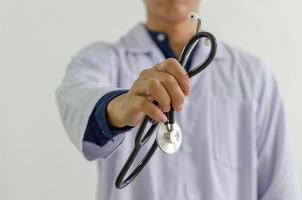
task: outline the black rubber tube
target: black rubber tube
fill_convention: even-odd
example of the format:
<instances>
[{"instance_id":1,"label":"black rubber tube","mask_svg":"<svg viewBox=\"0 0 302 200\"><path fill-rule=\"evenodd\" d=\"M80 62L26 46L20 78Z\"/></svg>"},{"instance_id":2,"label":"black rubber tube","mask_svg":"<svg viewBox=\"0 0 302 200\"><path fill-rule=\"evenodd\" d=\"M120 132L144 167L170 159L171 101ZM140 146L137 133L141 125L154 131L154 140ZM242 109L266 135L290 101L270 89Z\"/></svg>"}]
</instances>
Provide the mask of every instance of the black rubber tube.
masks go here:
<instances>
[{"instance_id":1,"label":"black rubber tube","mask_svg":"<svg viewBox=\"0 0 302 200\"><path fill-rule=\"evenodd\" d=\"M159 125L158 122L153 123L145 135L143 137L143 134L148 123L148 122L153 121L146 115L137 132L135 139L135 145L130 155L121 170L116 180L115 184L116 188L121 189L125 187L132 182L135 178L142 170L151 158L155 152L158 146L156 140L155 140L145 156L130 174L125 179L125 177L136 157L142 146L146 144L153 134ZM207 32L199 32L194 35L188 42L184 48L181 58L178 60L183 67L185 64L186 58L191 51L191 50L200 39L206 38L210 41L211 47L209 54L203 62L187 72L190 78L201 72L203 70L212 62L216 54L217 49L217 45L215 37L211 33ZM169 123L174 123L174 112L172 108L171 111L166 114L169 120Z\"/></svg>"}]
</instances>

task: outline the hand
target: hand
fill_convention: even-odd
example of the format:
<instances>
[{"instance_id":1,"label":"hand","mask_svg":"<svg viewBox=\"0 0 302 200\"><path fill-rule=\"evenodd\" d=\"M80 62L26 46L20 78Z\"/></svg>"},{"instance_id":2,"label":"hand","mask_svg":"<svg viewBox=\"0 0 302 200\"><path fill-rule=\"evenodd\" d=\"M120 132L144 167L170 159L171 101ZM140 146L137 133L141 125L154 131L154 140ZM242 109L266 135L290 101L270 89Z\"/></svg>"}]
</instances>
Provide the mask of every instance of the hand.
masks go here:
<instances>
[{"instance_id":1,"label":"hand","mask_svg":"<svg viewBox=\"0 0 302 200\"><path fill-rule=\"evenodd\" d=\"M128 92L113 99L107 106L107 117L110 124L115 127L132 126L136 126L142 122L144 115L147 115L154 120L162 123L168 120L163 112L169 112L171 104L175 111L181 111L185 100L185 97L189 95L191 84L190 80L186 72L176 59L170 58L163 62L141 72L137 80L133 84ZM158 107L152 102L154 101L158 102Z\"/></svg>"}]
</instances>

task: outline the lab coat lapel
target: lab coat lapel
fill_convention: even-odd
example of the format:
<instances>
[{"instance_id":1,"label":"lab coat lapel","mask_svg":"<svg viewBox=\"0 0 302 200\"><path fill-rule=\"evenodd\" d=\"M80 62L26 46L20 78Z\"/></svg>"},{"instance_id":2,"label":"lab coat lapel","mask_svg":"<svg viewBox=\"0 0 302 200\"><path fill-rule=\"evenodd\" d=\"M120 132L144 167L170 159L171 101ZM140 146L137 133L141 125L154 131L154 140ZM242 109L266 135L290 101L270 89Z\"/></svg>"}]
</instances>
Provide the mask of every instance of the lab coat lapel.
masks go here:
<instances>
[{"instance_id":1,"label":"lab coat lapel","mask_svg":"<svg viewBox=\"0 0 302 200\"><path fill-rule=\"evenodd\" d=\"M139 23L133 28L123 37L120 39L119 44L123 46L125 49L126 53L140 54L144 54L149 53L152 58L152 60L155 60L159 62L165 59L165 57L149 35L143 23Z\"/></svg>"}]
</instances>

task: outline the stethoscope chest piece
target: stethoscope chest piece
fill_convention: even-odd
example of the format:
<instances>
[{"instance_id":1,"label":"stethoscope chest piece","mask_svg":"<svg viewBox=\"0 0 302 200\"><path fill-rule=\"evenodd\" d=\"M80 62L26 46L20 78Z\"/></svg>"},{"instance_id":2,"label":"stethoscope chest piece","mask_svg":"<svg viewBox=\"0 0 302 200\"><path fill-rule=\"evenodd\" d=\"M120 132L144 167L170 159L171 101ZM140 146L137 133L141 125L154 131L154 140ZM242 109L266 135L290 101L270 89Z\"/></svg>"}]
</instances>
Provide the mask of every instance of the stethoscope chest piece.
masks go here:
<instances>
[{"instance_id":1,"label":"stethoscope chest piece","mask_svg":"<svg viewBox=\"0 0 302 200\"><path fill-rule=\"evenodd\" d=\"M168 154L172 154L176 152L177 152L181 145L182 141L182 135L181 130L178 124L176 123L172 123L174 124L161 124L158 129L157 132L156 140L158 145L162 151Z\"/></svg>"}]
</instances>

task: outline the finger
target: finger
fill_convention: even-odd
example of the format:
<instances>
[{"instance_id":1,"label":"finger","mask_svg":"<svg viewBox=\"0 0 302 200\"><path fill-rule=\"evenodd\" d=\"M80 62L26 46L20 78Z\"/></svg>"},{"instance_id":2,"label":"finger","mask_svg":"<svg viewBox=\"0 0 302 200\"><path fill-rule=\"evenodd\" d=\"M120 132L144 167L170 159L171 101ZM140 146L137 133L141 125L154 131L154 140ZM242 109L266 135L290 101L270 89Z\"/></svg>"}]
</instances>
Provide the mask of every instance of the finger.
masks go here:
<instances>
[{"instance_id":1,"label":"finger","mask_svg":"<svg viewBox=\"0 0 302 200\"><path fill-rule=\"evenodd\" d=\"M171 75L167 73L161 72L155 72L156 74L156 76L163 86L169 95L170 99L171 99L171 103L175 111L180 111L185 100L186 92L182 91L182 90L179 85L175 78Z\"/></svg>"},{"instance_id":2,"label":"finger","mask_svg":"<svg viewBox=\"0 0 302 200\"><path fill-rule=\"evenodd\" d=\"M185 96L188 95L188 92L181 89L178 83L174 77L168 73L155 71L156 70L152 70L147 72L146 73L146 78L149 77L154 77L154 81L144 80L140 81L139 86L140 84L140 95L145 95L153 97L157 97L156 101L157 100L161 101L163 106L162 108L164 108L166 103L169 103L162 100L161 99L161 94L163 94L165 99L168 99L165 94L164 91L168 93L170 101L175 111L180 111L185 100ZM163 85L164 89L163 91L161 86L159 86L159 82ZM141 87L143 85L146 87ZM158 80L156 83L156 79Z\"/></svg>"},{"instance_id":3,"label":"finger","mask_svg":"<svg viewBox=\"0 0 302 200\"><path fill-rule=\"evenodd\" d=\"M152 78L157 78L159 72L160 73L164 73L171 76L176 80L177 84L178 85L180 86L182 91L183 91L184 95L187 96L189 95L191 86L190 85L190 78L188 82L187 83L185 79L185 82L185 83L181 85L181 81L177 81L177 79L170 73L165 71L164 68L160 68L158 65L162 65L163 64L159 64L155 66L155 67L148 69L143 70L140 74L139 80L146 80ZM165 83L166 80L164 79L168 79L168 83L169 81L169 76L168 78L163 78ZM158 69L162 69L164 71L159 71ZM187 76L186 74L185 76ZM184 78L186 79L188 78Z\"/></svg>"},{"instance_id":4,"label":"finger","mask_svg":"<svg viewBox=\"0 0 302 200\"><path fill-rule=\"evenodd\" d=\"M149 100L153 101L154 100L158 103L163 112L167 112L170 110L170 106L171 102L170 97L166 89L158 79L149 79L147 80L142 80L137 83L137 84L141 85L140 86L138 94L139 95L145 96L150 99ZM176 80L175 83L177 84Z\"/></svg>"},{"instance_id":5,"label":"finger","mask_svg":"<svg viewBox=\"0 0 302 200\"><path fill-rule=\"evenodd\" d=\"M154 67L156 71L169 73L170 74L175 78L181 87L183 91L189 92L190 90L191 82L188 76L188 75L184 69L176 59L170 58L159 64Z\"/></svg>"},{"instance_id":6,"label":"finger","mask_svg":"<svg viewBox=\"0 0 302 200\"><path fill-rule=\"evenodd\" d=\"M163 123L167 121L167 117L166 116L156 105L151 102L145 97L137 96L136 100L134 105L136 105L135 107L139 112L143 112L144 113L152 119L159 122Z\"/></svg>"}]
</instances>

